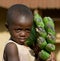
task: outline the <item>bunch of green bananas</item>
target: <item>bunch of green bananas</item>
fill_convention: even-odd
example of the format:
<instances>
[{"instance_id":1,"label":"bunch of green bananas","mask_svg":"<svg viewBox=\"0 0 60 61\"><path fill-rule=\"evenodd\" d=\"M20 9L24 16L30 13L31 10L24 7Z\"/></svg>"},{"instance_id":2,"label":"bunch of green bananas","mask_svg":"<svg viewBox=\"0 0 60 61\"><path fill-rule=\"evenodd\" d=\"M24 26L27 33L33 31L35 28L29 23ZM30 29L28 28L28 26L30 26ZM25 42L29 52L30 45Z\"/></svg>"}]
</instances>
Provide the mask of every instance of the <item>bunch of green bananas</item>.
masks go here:
<instances>
[{"instance_id":1,"label":"bunch of green bananas","mask_svg":"<svg viewBox=\"0 0 60 61\"><path fill-rule=\"evenodd\" d=\"M34 22L36 26L36 30L38 34L37 41L37 43L41 50L38 55L41 59L46 60L49 58L51 52L55 50L55 44L54 46L55 42L55 31L54 24L53 20L49 17L44 17L42 20L42 17L37 13L39 12L35 12L34 15Z\"/></svg>"}]
</instances>

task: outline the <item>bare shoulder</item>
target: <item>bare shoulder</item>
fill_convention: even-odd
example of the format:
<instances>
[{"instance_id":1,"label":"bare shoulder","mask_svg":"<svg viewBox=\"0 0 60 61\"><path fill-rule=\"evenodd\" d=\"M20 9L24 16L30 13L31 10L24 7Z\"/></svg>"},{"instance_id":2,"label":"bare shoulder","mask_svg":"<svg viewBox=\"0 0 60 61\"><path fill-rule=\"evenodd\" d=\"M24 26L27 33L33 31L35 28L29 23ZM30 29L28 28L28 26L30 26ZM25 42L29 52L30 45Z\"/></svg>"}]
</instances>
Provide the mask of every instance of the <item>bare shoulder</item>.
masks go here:
<instances>
[{"instance_id":1,"label":"bare shoulder","mask_svg":"<svg viewBox=\"0 0 60 61\"><path fill-rule=\"evenodd\" d=\"M4 56L5 61L7 60L7 56L10 58L12 58L16 56L18 57L18 49L15 43L11 42L10 42L5 46L4 53L3 58Z\"/></svg>"},{"instance_id":2,"label":"bare shoulder","mask_svg":"<svg viewBox=\"0 0 60 61\"><path fill-rule=\"evenodd\" d=\"M8 52L12 52L17 50L17 47L15 43L11 42L10 42L5 46L5 50L8 54Z\"/></svg>"}]
</instances>

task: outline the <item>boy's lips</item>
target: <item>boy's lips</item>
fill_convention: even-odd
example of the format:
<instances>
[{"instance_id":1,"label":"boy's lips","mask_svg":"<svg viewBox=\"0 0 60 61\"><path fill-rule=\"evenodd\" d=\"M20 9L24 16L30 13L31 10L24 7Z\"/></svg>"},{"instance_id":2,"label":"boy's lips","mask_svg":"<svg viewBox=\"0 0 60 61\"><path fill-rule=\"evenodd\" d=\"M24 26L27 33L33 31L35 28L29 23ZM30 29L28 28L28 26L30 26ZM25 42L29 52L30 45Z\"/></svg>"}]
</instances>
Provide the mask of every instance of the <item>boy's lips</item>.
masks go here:
<instances>
[{"instance_id":1,"label":"boy's lips","mask_svg":"<svg viewBox=\"0 0 60 61\"><path fill-rule=\"evenodd\" d=\"M20 38L19 39L19 40L24 41L28 38L24 38L22 37Z\"/></svg>"}]
</instances>

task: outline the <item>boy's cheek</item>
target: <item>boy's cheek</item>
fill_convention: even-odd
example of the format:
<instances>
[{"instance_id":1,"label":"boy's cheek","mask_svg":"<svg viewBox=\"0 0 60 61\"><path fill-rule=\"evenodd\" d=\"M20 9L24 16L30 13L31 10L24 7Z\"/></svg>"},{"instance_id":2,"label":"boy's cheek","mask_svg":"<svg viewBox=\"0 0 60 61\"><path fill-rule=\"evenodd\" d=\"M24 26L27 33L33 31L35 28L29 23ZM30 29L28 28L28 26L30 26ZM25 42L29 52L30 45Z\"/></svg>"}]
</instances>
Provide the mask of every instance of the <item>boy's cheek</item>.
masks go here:
<instances>
[{"instance_id":1,"label":"boy's cheek","mask_svg":"<svg viewBox=\"0 0 60 61\"><path fill-rule=\"evenodd\" d=\"M26 35L27 39L30 35L30 33L27 33Z\"/></svg>"},{"instance_id":2,"label":"boy's cheek","mask_svg":"<svg viewBox=\"0 0 60 61\"><path fill-rule=\"evenodd\" d=\"M18 37L18 34L14 32L12 32L10 33L12 37Z\"/></svg>"}]
</instances>

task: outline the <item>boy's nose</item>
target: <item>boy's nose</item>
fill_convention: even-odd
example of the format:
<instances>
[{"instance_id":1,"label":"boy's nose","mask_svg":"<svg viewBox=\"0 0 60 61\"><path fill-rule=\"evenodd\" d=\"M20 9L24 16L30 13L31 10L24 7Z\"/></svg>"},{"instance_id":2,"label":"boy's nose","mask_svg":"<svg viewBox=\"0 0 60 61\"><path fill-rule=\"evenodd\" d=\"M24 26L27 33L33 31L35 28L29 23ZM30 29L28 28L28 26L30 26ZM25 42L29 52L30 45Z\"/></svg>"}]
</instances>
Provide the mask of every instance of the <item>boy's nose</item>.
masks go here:
<instances>
[{"instance_id":1,"label":"boy's nose","mask_svg":"<svg viewBox=\"0 0 60 61\"><path fill-rule=\"evenodd\" d=\"M20 35L21 37L25 37L26 33L25 31L21 31Z\"/></svg>"}]
</instances>

